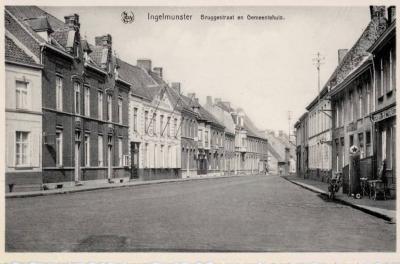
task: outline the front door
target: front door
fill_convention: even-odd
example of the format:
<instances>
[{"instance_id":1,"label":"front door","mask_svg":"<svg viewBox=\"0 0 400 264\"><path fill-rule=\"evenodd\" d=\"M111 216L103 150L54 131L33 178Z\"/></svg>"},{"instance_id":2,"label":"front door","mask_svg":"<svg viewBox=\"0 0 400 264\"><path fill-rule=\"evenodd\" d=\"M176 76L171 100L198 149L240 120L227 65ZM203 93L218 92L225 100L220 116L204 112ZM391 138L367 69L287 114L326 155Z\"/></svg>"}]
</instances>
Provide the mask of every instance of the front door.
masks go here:
<instances>
[{"instance_id":1,"label":"front door","mask_svg":"<svg viewBox=\"0 0 400 264\"><path fill-rule=\"evenodd\" d=\"M112 145L108 145L108 151L107 155L108 163L107 162L108 166L107 173L107 178L110 179L112 178Z\"/></svg>"},{"instance_id":2,"label":"front door","mask_svg":"<svg viewBox=\"0 0 400 264\"><path fill-rule=\"evenodd\" d=\"M131 179L137 179L138 177L138 173L139 155L139 143L131 142Z\"/></svg>"},{"instance_id":3,"label":"front door","mask_svg":"<svg viewBox=\"0 0 400 264\"><path fill-rule=\"evenodd\" d=\"M80 179L79 175L80 173L80 154L79 156L80 148L80 144L79 142L75 142L75 156L74 173L74 178L75 182L78 182Z\"/></svg>"},{"instance_id":4,"label":"front door","mask_svg":"<svg viewBox=\"0 0 400 264\"><path fill-rule=\"evenodd\" d=\"M80 180L80 133L81 132L77 131L75 133L75 145L74 150L75 154L74 167L74 180L75 182L79 182Z\"/></svg>"}]
</instances>

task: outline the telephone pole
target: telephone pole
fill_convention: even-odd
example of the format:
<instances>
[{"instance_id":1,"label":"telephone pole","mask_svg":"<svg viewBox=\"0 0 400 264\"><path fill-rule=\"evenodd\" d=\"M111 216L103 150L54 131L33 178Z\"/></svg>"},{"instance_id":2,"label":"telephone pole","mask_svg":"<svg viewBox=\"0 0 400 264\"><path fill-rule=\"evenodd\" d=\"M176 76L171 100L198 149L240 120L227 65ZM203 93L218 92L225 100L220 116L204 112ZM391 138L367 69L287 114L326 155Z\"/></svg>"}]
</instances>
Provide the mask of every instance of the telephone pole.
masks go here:
<instances>
[{"instance_id":1,"label":"telephone pole","mask_svg":"<svg viewBox=\"0 0 400 264\"><path fill-rule=\"evenodd\" d=\"M290 123L291 119L291 115L292 113L289 109L288 114L288 130L289 128L288 132L289 142L291 142L291 125Z\"/></svg>"},{"instance_id":2,"label":"telephone pole","mask_svg":"<svg viewBox=\"0 0 400 264\"><path fill-rule=\"evenodd\" d=\"M320 86L320 71L321 65L325 64L324 63L325 57L321 56L321 54L319 51L316 55L316 57L311 60L313 60L313 64L316 66L318 75L318 99L319 97L321 84Z\"/></svg>"}]
</instances>

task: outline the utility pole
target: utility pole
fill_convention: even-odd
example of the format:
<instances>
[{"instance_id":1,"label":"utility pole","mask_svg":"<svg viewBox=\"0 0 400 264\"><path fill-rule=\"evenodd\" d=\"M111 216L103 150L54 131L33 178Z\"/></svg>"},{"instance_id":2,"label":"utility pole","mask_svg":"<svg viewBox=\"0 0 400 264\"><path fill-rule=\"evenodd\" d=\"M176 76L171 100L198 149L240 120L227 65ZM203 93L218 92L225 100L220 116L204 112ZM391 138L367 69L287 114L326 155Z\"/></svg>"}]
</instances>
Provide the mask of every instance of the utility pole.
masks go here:
<instances>
[{"instance_id":1,"label":"utility pole","mask_svg":"<svg viewBox=\"0 0 400 264\"><path fill-rule=\"evenodd\" d=\"M291 115L292 113L289 109L288 114L288 129L290 130L288 130L289 144L291 141L291 125L290 123L291 119Z\"/></svg>"},{"instance_id":2,"label":"utility pole","mask_svg":"<svg viewBox=\"0 0 400 264\"><path fill-rule=\"evenodd\" d=\"M325 64L324 63L325 57L321 56L321 54L319 51L316 55L316 57L311 60L313 60L313 64L316 66L318 75L318 99L319 97L321 84L320 86L320 71L321 65Z\"/></svg>"},{"instance_id":3,"label":"utility pole","mask_svg":"<svg viewBox=\"0 0 400 264\"><path fill-rule=\"evenodd\" d=\"M325 57L322 57L320 53L321 52L317 52L316 57L311 60L313 60L313 64L315 65L317 69L318 79L318 85L317 83L318 89L318 100L316 108L317 108L317 113L318 113L316 122L317 132L319 132L320 125L319 122L320 121L319 114L320 92L321 88L320 79L320 71L321 65L325 64L324 63ZM317 148L322 149L322 158L319 156L321 160L322 164L321 169L323 168L323 149L322 147L317 145ZM317 163L319 163L318 160Z\"/></svg>"}]
</instances>

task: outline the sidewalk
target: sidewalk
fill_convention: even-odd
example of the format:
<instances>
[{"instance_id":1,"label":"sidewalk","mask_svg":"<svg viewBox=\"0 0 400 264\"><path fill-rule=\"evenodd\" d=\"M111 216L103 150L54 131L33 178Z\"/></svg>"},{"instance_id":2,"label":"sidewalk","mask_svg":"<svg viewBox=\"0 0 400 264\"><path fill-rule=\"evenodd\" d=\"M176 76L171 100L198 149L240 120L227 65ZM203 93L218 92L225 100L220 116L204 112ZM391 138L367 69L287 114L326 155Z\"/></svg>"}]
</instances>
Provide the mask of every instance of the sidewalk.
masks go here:
<instances>
[{"instance_id":1,"label":"sidewalk","mask_svg":"<svg viewBox=\"0 0 400 264\"><path fill-rule=\"evenodd\" d=\"M106 189L119 188L135 186L144 185L156 184L176 182L180 182L198 180L202 180L233 177L238 177L251 176L249 175L240 174L238 175L234 175L212 176L204 176L192 178L165 179L163 180L150 180L146 181L140 180L136 180L120 183L102 183L86 185L77 186L65 187L61 189L56 189L35 191L23 192L18 192L6 193L5 198L23 198L28 197L43 196L59 194L63 194L79 192Z\"/></svg>"},{"instance_id":2,"label":"sidewalk","mask_svg":"<svg viewBox=\"0 0 400 264\"><path fill-rule=\"evenodd\" d=\"M346 194L342 193L341 188L338 193L335 194L335 200L352 207L365 212L382 218L389 221L396 222L396 200L393 199L389 200L375 200L364 197L360 199L357 199L350 197ZM328 183L312 180L299 178L295 176L285 176L284 178L289 181L293 183L311 191L325 195L328 195Z\"/></svg>"}]
</instances>

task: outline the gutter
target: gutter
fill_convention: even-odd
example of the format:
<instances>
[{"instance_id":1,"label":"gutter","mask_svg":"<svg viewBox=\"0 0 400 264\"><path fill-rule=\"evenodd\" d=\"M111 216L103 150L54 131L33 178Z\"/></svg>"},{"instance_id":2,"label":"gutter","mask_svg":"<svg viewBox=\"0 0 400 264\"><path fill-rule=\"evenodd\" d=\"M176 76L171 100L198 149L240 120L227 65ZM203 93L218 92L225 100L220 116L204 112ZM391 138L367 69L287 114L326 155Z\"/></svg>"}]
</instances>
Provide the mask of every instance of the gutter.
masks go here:
<instances>
[{"instance_id":1,"label":"gutter","mask_svg":"<svg viewBox=\"0 0 400 264\"><path fill-rule=\"evenodd\" d=\"M108 74L104 71L85 62L84 61L84 66L87 67L88 67L101 73L105 75L106 75Z\"/></svg>"},{"instance_id":2,"label":"gutter","mask_svg":"<svg viewBox=\"0 0 400 264\"><path fill-rule=\"evenodd\" d=\"M5 60L5 63L12 64L20 66L28 67L36 69L40 69L40 70L44 69L44 66L40 64L35 64L37 65L32 64L17 62L13 61Z\"/></svg>"},{"instance_id":3,"label":"gutter","mask_svg":"<svg viewBox=\"0 0 400 264\"><path fill-rule=\"evenodd\" d=\"M55 48L47 43L43 43L39 45L44 48L48 48L55 52L64 56L67 58L68 58L72 60L75 58L69 54L65 52Z\"/></svg>"}]
</instances>

